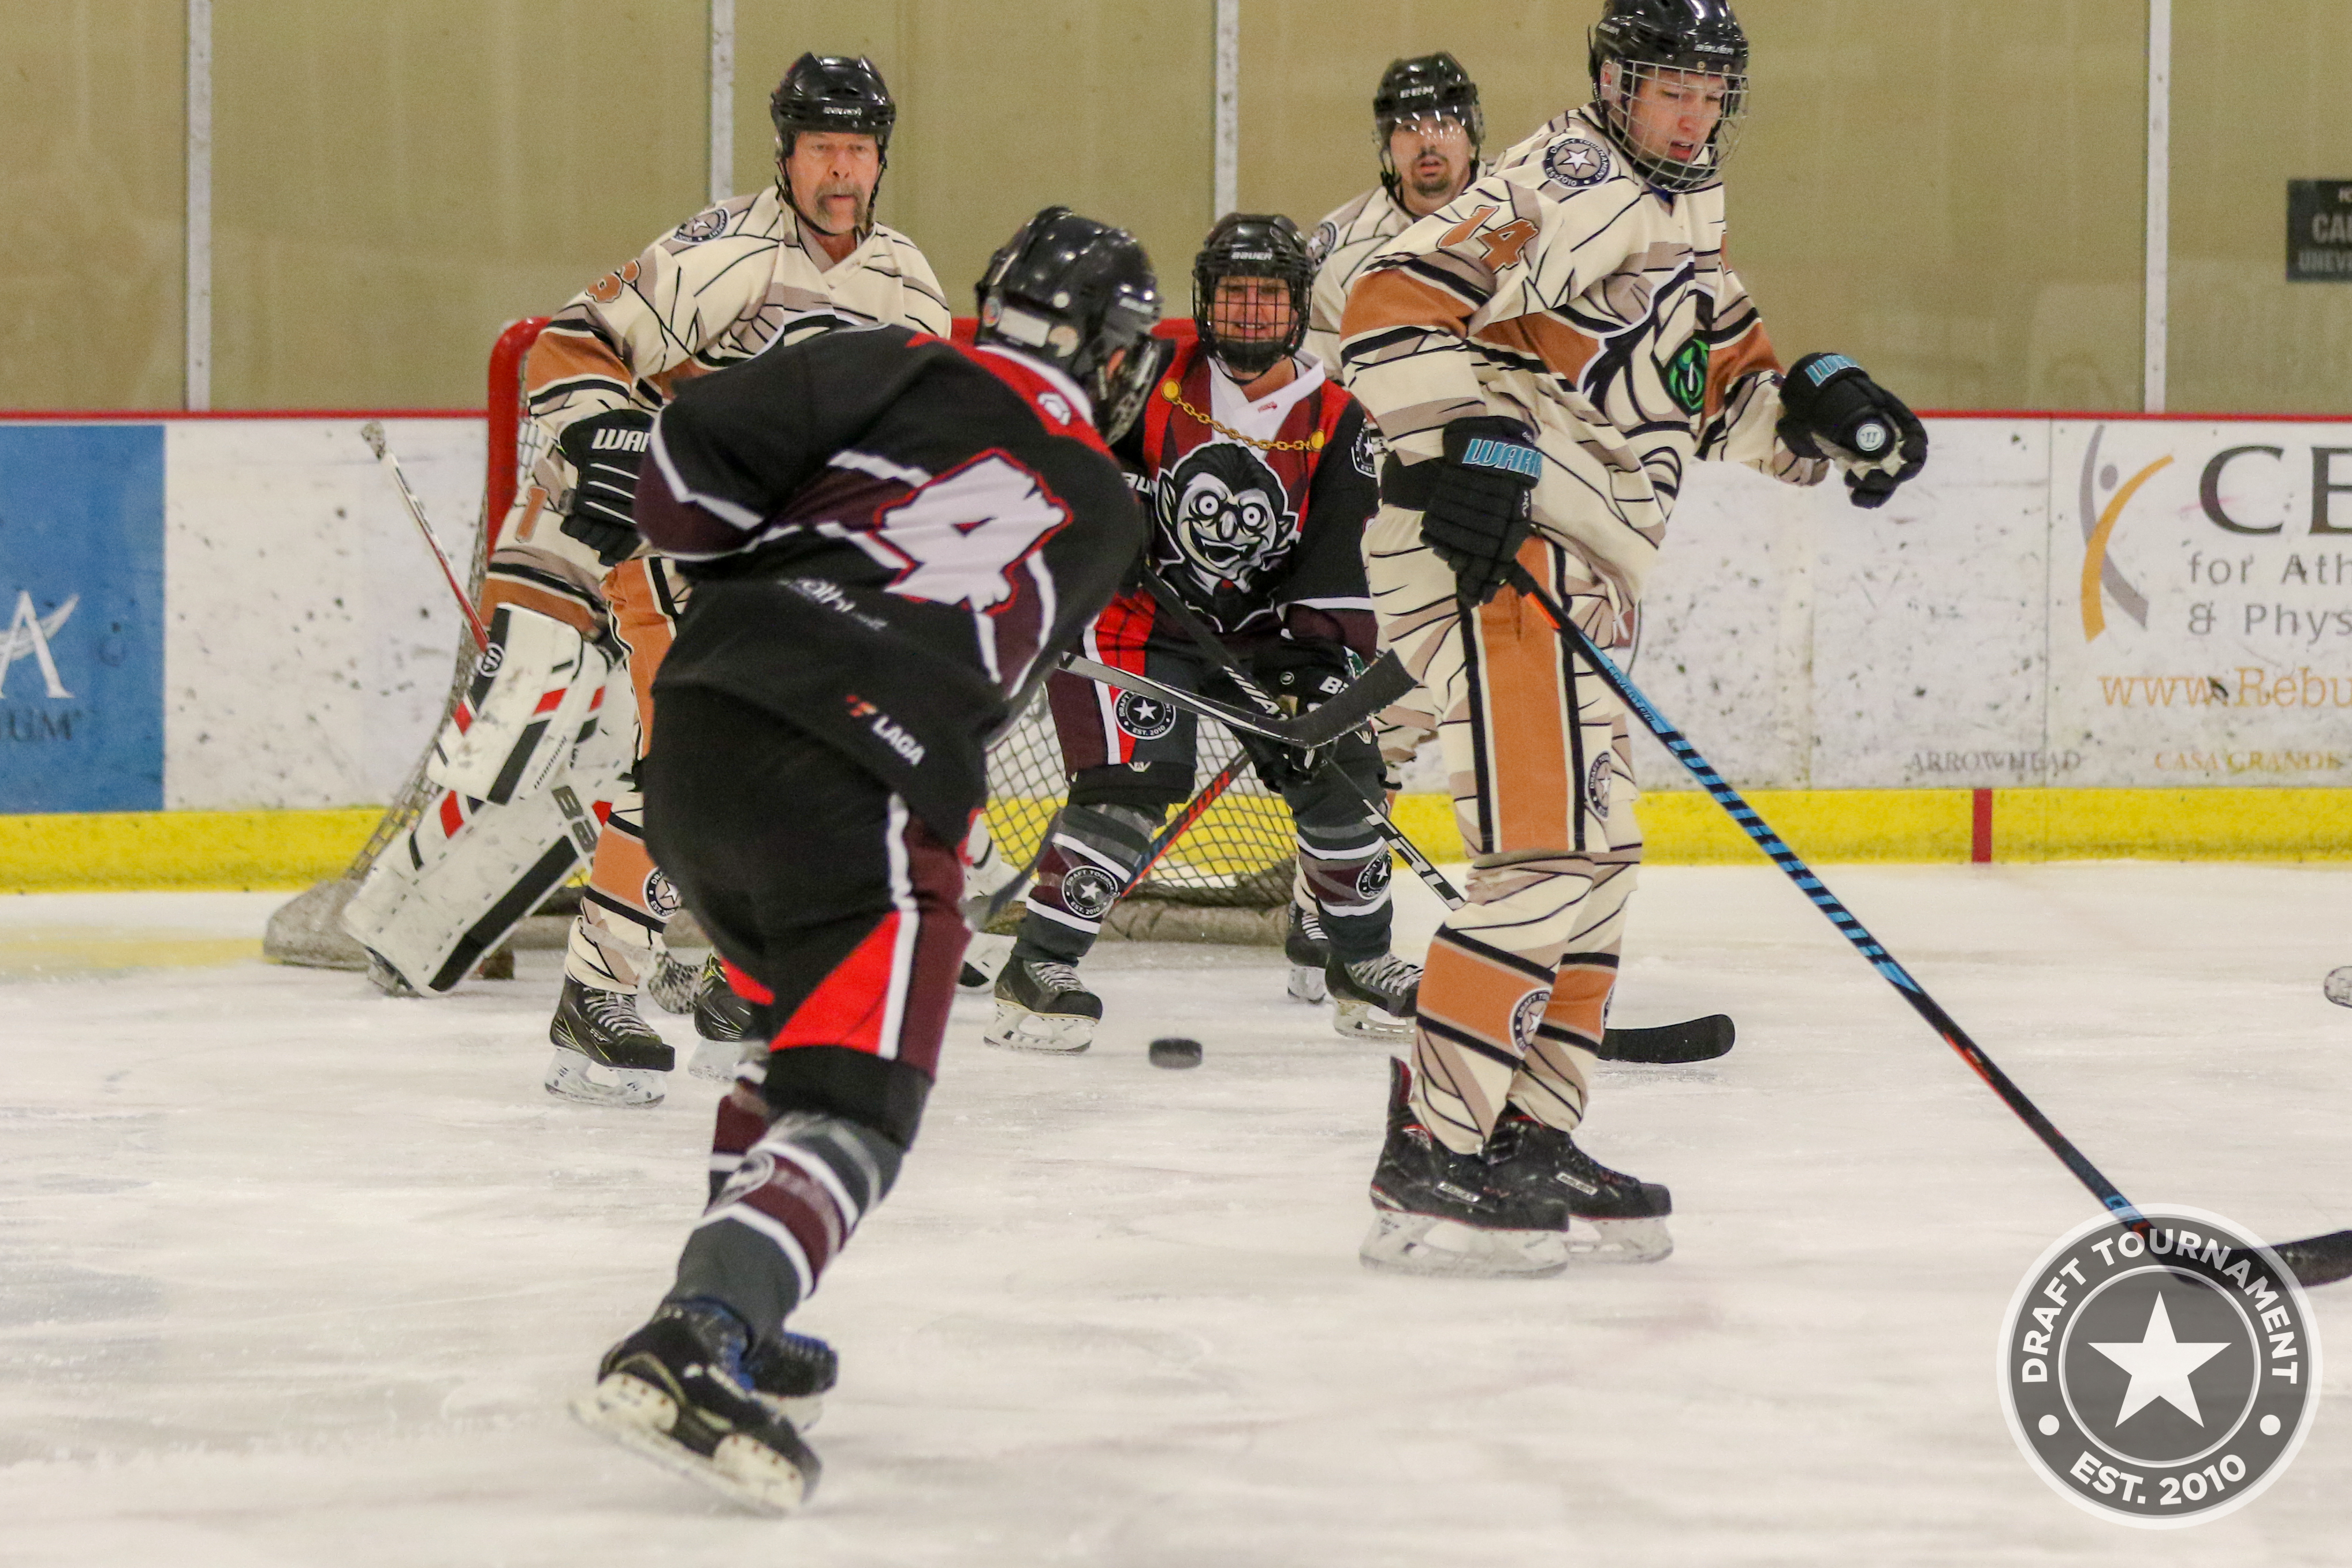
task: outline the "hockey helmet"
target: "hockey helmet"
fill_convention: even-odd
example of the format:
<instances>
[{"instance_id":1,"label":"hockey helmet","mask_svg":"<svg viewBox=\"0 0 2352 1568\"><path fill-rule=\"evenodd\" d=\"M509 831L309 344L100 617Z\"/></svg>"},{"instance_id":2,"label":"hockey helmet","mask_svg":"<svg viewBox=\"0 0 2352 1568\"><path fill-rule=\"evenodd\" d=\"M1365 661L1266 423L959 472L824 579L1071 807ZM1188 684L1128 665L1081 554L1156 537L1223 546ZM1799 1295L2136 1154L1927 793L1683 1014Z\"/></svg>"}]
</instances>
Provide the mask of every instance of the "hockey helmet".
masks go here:
<instances>
[{"instance_id":1,"label":"hockey helmet","mask_svg":"<svg viewBox=\"0 0 2352 1568\"><path fill-rule=\"evenodd\" d=\"M788 205L813 226L824 229L798 207L780 166L793 152L798 133L805 131L870 135L876 140L879 169L887 169L888 146L897 113L895 101L877 68L866 57L822 57L810 52L797 58L770 98L771 115L776 130L780 187ZM877 200L880 178L878 170L874 192Z\"/></svg>"},{"instance_id":2,"label":"hockey helmet","mask_svg":"<svg viewBox=\"0 0 2352 1568\"><path fill-rule=\"evenodd\" d=\"M1591 32L1590 66L1598 115L1626 157L1653 185L1666 192L1687 192L1715 183L1738 143L1747 109L1748 41L1727 0L1606 0L1603 15ZM1701 155L1687 162L1644 152L1635 142L1628 123L1629 107L1646 81L1694 73L1721 78L1725 88L1720 118Z\"/></svg>"},{"instance_id":3,"label":"hockey helmet","mask_svg":"<svg viewBox=\"0 0 2352 1568\"><path fill-rule=\"evenodd\" d=\"M1384 150L1397 126L1425 116L1455 120L1468 133L1475 155L1483 139L1483 116L1476 85L1452 54L1442 51L1429 55L1393 60L1383 74L1372 101L1378 137Z\"/></svg>"},{"instance_id":4,"label":"hockey helmet","mask_svg":"<svg viewBox=\"0 0 2352 1568\"><path fill-rule=\"evenodd\" d=\"M1160 314L1160 294L1148 256L1132 235L1055 205L1036 213L991 259L975 290L979 319L974 342L1003 344L1055 365L1086 389L1094 405L1094 423L1106 441L1116 441L1133 421L1166 361L1168 346L1150 335ZM1122 348L1129 350L1114 371L1110 363Z\"/></svg>"},{"instance_id":5,"label":"hockey helmet","mask_svg":"<svg viewBox=\"0 0 2352 1568\"><path fill-rule=\"evenodd\" d=\"M1292 220L1278 214L1229 214L1213 225L1193 264L1193 318L1202 344L1239 381L1254 380L1298 350L1307 334L1315 265L1306 242ZM1291 315L1286 331L1281 336L1235 337L1217 330L1214 308L1219 281L1226 277L1270 278L1287 287Z\"/></svg>"}]
</instances>

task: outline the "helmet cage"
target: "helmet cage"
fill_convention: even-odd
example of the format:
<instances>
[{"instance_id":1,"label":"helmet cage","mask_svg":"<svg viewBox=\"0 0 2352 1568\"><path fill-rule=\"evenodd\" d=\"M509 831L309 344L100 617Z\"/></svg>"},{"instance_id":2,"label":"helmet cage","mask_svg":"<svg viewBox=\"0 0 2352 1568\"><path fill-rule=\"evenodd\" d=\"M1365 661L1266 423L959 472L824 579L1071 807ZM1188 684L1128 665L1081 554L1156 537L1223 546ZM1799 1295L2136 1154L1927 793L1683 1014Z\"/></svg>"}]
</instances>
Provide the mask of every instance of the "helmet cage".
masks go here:
<instances>
[{"instance_id":1,"label":"helmet cage","mask_svg":"<svg viewBox=\"0 0 2352 1568\"><path fill-rule=\"evenodd\" d=\"M1748 103L1748 79L1745 70L1728 71L1699 64L1681 65L1618 57L1598 58L1594 68L1596 110L1612 141L1648 183L1659 190L1675 193L1692 192L1717 183L1743 137ZM1710 78L1722 84L1723 95L1719 120L1696 159L1685 162L1643 151L1633 131L1633 106L1646 89L1665 82L1685 82L1695 78Z\"/></svg>"},{"instance_id":2,"label":"helmet cage","mask_svg":"<svg viewBox=\"0 0 2352 1568\"><path fill-rule=\"evenodd\" d=\"M1230 214L1216 225L1195 260L1192 276L1194 325L1202 346L1237 381L1253 381L1301 350L1307 331L1315 265L1302 236L1288 218L1275 214ZM1228 278L1262 278L1282 285L1287 292L1290 310L1289 329L1280 337L1234 338L1218 331L1215 303L1219 282Z\"/></svg>"}]
</instances>

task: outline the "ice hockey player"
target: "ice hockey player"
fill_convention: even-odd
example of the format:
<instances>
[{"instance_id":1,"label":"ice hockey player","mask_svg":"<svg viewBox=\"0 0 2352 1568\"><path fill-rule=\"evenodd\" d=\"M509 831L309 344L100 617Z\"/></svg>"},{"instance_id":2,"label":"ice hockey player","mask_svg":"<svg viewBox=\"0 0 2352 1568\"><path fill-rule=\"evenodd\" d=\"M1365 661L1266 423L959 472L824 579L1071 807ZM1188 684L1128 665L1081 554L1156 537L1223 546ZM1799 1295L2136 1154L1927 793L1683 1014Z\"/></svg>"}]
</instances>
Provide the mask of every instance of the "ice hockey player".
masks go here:
<instances>
[{"instance_id":1,"label":"ice hockey player","mask_svg":"<svg viewBox=\"0 0 2352 1568\"><path fill-rule=\"evenodd\" d=\"M715 1126L711 1202L686 1244L672 1289L651 1320L615 1345L575 1409L588 1423L755 1508L782 1512L804 1498L819 1472L792 1410L832 1382L832 1353L783 1324L900 1171L929 1092L964 945L958 847L985 796L984 748L1105 602L1142 543L1143 521L1108 447L1149 393L1159 295L1146 255L1129 235L1051 207L1023 226L982 276L974 349L892 328L819 336L683 389L656 422L635 518L653 545L685 561L698 598L658 680L660 723L645 770L650 838L727 961L772 1048L742 1066Z\"/></svg>"},{"instance_id":2,"label":"ice hockey player","mask_svg":"<svg viewBox=\"0 0 2352 1568\"><path fill-rule=\"evenodd\" d=\"M1322 219L1308 242L1317 267L1306 350L1336 378L1340 372L1339 333L1348 289L1364 267L1385 245L1420 218L1449 204L1486 168L1479 161L1484 128L1477 87L1454 56L1443 52L1391 62L1371 100L1381 169L1380 183Z\"/></svg>"},{"instance_id":3,"label":"ice hockey player","mask_svg":"<svg viewBox=\"0 0 2352 1568\"><path fill-rule=\"evenodd\" d=\"M1117 447L1150 518L1148 566L1271 694L1297 695L1306 706L1341 690L1377 650L1360 549L1376 500L1373 440L1360 406L1300 352L1313 267L1297 226L1281 215L1234 214L1217 221L1193 263L1194 340L1175 350L1138 423ZM1048 689L1070 784L1066 805L1040 862L1015 945L997 980L988 1044L1036 1051L1084 1051L1101 1016L1101 1000L1084 988L1076 969L1098 936L1103 915L1132 882L1168 810L1187 800L1195 779L1195 718L1159 698L1118 692L1063 673ZM1254 768L1290 807L1308 906L1290 905L1290 954L1317 964L1342 1035L1406 1037L1418 968L1391 955L1390 852L1367 822L1364 793L1381 791L1383 768L1372 740L1360 733L1335 747L1331 763L1308 773L1278 746L1251 747ZM1239 694L1146 585L1116 597L1085 634L1087 656L1178 687L1239 701Z\"/></svg>"},{"instance_id":4,"label":"ice hockey player","mask_svg":"<svg viewBox=\"0 0 2352 1568\"><path fill-rule=\"evenodd\" d=\"M1880 506L1925 463L1926 431L1902 403L1843 356L1811 354L1784 373L1724 249L1723 171L1740 131L1748 45L1726 0L1609 0L1590 40L1593 103L1549 122L1443 210L1419 222L1375 257L1349 295L1343 349L1349 387L1378 419L1390 449L1367 563L1384 635L1422 683L1413 698L1438 729L1473 863L1468 904L1444 920L1427 957L1411 1070L1397 1064L1387 1136L1370 1187L1376 1219L1362 1251L1368 1264L1410 1270L1547 1274L1572 1260L1648 1260L1669 1250L1667 1189L1602 1167L1576 1145L1642 844L1633 808L1626 714L1599 679L1571 659L1536 604L1507 584L1514 567L1530 573L1602 647L1621 641L1691 460L1741 462L1792 484L1813 484L1841 466L1855 505Z\"/></svg>"},{"instance_id":5,"label":"ice hockey player","mask_svg":"<svg viewBox=\"0 0 2352 1568\"><path fill-rule=\"evenodd\" d=\"M640 736L651 731L651 688L690 591L673 563L643 548L631 521L631 498L654 414L684 383L784 342L838 327L895 324L945 335L952 319L929 264L909 239L873 219L897 108L870 61L808 54L796 60L772 97L778 172L772 185L701 212L572 299L540 334L525 365L526 399L547 450L500 534L482 597L496 636L467 700L443 737L434 778L451 788L417 831L439 842L386 855L375 886L356 898L355 935L419 989L446 989L466 968L449 961L452 942L476 923L512 925L537 899L516 896L545 858L544 829L509 848L498 818L519 800L552 820L569 869L562 820L531 796L565 789L562 758L610 674L633 686ZM551 1092L597 1103L644 1105L660 1101L673 1052L639 1013L639 986L656 975L660 936L679 901L645 846L635 784L583 781L613 802L596 834L589 880L570 938L546 1082ZM745 1020L744 1003L728 992L715 960L682 988L723 1077ZM605 723L627 723L615 703L603 707Z\"/></svg>"}]
</instances>

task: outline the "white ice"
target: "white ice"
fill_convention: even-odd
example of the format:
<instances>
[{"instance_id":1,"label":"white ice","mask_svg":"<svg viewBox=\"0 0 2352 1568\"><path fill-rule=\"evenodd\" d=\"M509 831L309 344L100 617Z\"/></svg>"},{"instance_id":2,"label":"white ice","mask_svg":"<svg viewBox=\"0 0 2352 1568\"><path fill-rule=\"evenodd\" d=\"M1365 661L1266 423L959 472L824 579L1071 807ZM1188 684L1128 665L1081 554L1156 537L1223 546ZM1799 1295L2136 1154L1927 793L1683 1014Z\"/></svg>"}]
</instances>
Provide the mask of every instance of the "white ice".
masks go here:
<instances>
[{"instance_id":1,"label":"white ice","mask_svg":"<svg viewBox=\"0 0 2352 1568\"><path fill-rule=\"evenodd\" d=\"M1111 1017L1090 1055L1048 1060L982 1049L982 1002L960 1002L941 1082L906 1176L796 1322L840 1347L845 1375L814 1438L828 1469L812 1509L785 1522L753 1520L575 1427L562 1403L656 1298L699 1197L713 1086L680 1076L660 1109L604 1112L551 1101L539 1088L551 968L435 1002L380 999L357 977L267 967L253 955L271 895L73 895L0 902L0 1561L48 1565L959 1564L1251 1565L2337 1563L2352 1561L2352 1283L2316 1292L2328 1407L2293 1469L2248 1510L2200 1530L2148 1535L2083 1515L2027 1470L2000 1418L1992 1373L1998 1319L2025 1270L2092 1200L1790 888L1765 868L1652 870L1638 898L1617 1022L1734 1012L1738 1050L1705 1068L1606 1070L1585 1141L1601 1158L1673 1186L1678 1250L1668 1262L1521 1284L1368 1275L1355 1260L1383 1101L1382 1060L1286 1000L1274 953L1106 945L1091 964ZM2322 974L2352 959L2352 872L2113 864L2044 868L1833 868L1829 881L2126 1193L2213 1209L2276 1239L2352 1225L2352 1014L2321 998ZM1207 1042L1197 1071L1150 1068L1144 1042L1172 1031Z\"/></svg>"}]
</instances>

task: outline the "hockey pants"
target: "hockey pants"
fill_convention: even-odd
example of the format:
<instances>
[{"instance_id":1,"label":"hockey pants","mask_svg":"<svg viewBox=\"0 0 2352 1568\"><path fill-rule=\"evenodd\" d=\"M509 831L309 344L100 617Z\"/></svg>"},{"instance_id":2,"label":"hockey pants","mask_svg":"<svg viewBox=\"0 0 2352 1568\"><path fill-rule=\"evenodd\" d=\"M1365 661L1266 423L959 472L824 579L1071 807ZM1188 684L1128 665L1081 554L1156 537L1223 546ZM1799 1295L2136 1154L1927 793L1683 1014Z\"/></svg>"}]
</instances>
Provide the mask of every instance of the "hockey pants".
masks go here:
<instances>
[{"instance_id":1,"label":"hockey pants","mask_svg":"<svg viewBox=\"0 0 2352 1568\"><path fill-rule=\"evenodd\" d=\"M1448 915L1433 941L1422 981L1414 1051L1414 1109L1433 1135L1460 1154L1479 1150L1509 1103L1551 1126L1572 1130L1581 1119L1621 950L1623 912L1642 859L1624 707L1591 669L1574 659L1536 604L1507 587L1484 608L1462 604L1452 570L1420 541L1420 512L1385 505L1366 534L1367 568L1384 644L1395 648L1419 685L1391 716L1402 730L1433 726L1440 739L1461 834L1473 857L1465 907ZM1519 560L1605 647L1616 615L1582 558L1538 535L1521 549Z\"/></svg>"},{"instance_id":2,"label":"hockey pants","mask_svg":"<svg viewBox=\"0 0 2352 1568\"><path fill-rule=\"evenodd\" d=\"M643 765L648 841L659 863L668 867L729 967L730 984L751 1001L772 1049L743 1064L717 1113L710 1164L711 1201L685 1246L670 1300L716 1297L769 1333L809 1294L863 1217L887 1193L920 1124L969 934L958 912L963 875L959 856L879 781L821 743L766 713L719 694L690 688L665 691L658 727Z\"/></svg>"}]
</instances>

